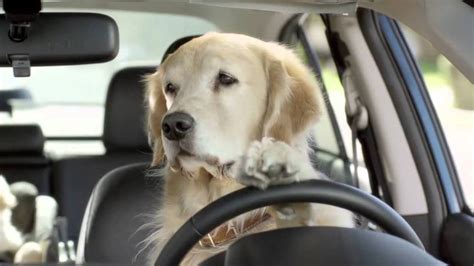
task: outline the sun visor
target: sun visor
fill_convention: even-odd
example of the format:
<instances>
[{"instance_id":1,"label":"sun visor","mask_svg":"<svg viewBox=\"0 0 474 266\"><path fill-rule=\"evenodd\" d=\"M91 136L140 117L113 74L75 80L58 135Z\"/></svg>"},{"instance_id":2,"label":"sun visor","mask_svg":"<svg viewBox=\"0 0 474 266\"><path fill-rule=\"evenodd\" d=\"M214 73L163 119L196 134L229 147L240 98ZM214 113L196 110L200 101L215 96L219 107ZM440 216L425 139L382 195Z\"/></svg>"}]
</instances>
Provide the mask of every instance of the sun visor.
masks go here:
<instances>
[{"instance_id":1,"label":"sun visor","mask_svg":"<svg viewBox=\"0 0 474 266\"><path fill-rule=\"evenodd\" d=\"M288 13L323 13L338 14L355 13L357 5L357 0L281 0L206 0L189 0L190 3L232 8L247 9Z\"/></svg>"}]
</instances>

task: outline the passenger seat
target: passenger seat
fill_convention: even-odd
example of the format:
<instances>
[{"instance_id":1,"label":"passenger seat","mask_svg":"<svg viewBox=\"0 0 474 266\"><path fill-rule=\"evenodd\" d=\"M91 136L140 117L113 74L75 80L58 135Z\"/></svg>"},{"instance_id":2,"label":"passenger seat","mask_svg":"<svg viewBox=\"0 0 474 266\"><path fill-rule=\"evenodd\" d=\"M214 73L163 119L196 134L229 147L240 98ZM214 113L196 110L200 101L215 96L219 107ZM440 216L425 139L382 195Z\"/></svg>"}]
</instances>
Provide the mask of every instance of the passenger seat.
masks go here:
<instances>
[{"instance_id":1,"label":"passenger seat","mask_svg":"<svg viewBox=\"0 0 474 266\"><path fill-rule=\"evenodd\" d=\"M37 125L0 125L0 175L3 175L9 184L20 181L25 181L35 185L40 194L49 194L50 190L50 160L44 154L43 150L45 140L41 128Z\"/></svg>"},{"instance_id":2,"label":"passenger seat","mask_svg":"<svg viewBox=\"0 0 474 266\"><path fill-rule=\"evenodd\" d=\"M53 192L59 204L59 215L67 217L69 238L77 241L83 215L92 190L101 177L111 170L123 165L140 162L151 162L152 155L149 146L145 130L144 93L144 87L142 81L144 75L155 71L155 68L127 68L116 73L109 86L105 108L103 141L106 151L105 155L73 157L61 159L53 163Z\"/></svg>"}]
</instances>

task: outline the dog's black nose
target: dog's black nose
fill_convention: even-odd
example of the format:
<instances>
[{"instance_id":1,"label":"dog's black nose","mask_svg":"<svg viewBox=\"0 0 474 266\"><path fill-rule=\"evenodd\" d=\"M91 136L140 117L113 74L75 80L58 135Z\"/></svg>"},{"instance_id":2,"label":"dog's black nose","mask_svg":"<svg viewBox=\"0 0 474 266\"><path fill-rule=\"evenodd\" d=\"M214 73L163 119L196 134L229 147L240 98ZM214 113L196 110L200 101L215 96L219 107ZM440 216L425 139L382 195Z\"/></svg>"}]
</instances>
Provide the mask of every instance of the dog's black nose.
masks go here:
<instances>
[{"instance_id":1,"label":"dog's black nose","mask_svg":"<svg viewBox=\"0 0 474 266\"><path fill-rule=\"evenodd\" d=\"M166 138L170 140L180 140L184 138L189 132L191 132L194 126L194 120L189 114L181 112L176 112L166 115L162 122L162 130Z\"/></svg>"}]
</instances>

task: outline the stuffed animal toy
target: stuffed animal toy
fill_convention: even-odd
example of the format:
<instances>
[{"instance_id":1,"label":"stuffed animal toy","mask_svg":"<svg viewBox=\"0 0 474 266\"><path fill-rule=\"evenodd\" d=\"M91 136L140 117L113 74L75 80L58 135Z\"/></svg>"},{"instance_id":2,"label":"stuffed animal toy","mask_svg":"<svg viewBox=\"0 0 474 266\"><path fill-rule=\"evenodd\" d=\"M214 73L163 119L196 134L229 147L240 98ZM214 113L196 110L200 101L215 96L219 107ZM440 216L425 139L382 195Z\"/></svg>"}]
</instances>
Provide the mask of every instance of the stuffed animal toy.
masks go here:
<instances>
[{"instance_id":1,"label":"stuffed animal toy","mask_svg":"<svg viewBox=\"0 0 474 266\"><path fill-rule=\"evenodd\" d=\"M52 234L57 213L57 203L52 197L46 196L39 196L36 187L29 183L23 182L18 182L8 185L4 177L0 175L0 261L20 263L39 263L46 262L47 253L50 237Z\"/></svg>"},{"instance_id":2,"label":"stuffed animal toy","mask_svg":"<svg viewBox=\"0 0 474 266\"><path fill-rule=\"evenodd\" d=\"M17 205L17 201L15 196L11 193L10 188L4 177L0 175L0 253L1 259L6 260L16 252L24 242L21 233L13 226L11 221L12 213L12 209Z\"/></svg>"}]
</instances>

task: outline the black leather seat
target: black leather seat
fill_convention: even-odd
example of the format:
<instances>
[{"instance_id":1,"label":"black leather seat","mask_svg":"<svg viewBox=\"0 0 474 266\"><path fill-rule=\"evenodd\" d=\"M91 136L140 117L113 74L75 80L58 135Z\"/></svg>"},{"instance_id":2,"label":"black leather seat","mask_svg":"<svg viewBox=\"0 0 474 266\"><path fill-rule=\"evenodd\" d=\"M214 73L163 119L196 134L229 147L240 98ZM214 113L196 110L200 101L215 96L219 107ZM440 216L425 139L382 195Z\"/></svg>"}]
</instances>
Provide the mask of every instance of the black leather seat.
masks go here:
<instances>
[{"instance_id":1,"label":"black leather seat","mask_svg":"<svg viewBox=\"0 0 474 266\"><path fill-rule=\"evenodd\" d=\"M358 229L352 229L328 227L301 227L260 233L248 236L233 244L230 249L206 261L202 265L348 265L443 265L442 263L408 242L386 234ZM144 246L142 241L158 230L153 225L154 215L160 203L159 198L164 181L162 176L146 175L148 164L134 164L119 168L107 174L97 185L90 199L84 219L78 244L77 263L96 263L145 265L150 246Z\"/></svg>"},{"instance_id":2,"label":"black leather seat","mask_svg":"<svg viewBox=\"0 0 474 266\"><path fill-rule=\"evenodd\" d=\"M116 169L109 173L97 184L91 197L85 214L78 245L77 262L124 264L144 265L148 249L142 250L144 246L143 240L157 230L151 226L145 226L152 224L154 215L159 204L159 197L163 178L149 176L145 174L149 164L133 164Z\"/></svg>"},{"instance_id":3,"label":"black leather seat","mask_svg":"<svg viewBox=\"0 0 474 266\"><path fill-rule=\"evenodd\" d=\"M50 160L44 154L43 150L45 140L41 128L37 125L2 125L0 128L0 174L4 176L9 183L21 181L29 182L36 186L40 194L49 194L50 190Z\"/></svg>"},{"instance_id":4,"label":"black leather seat","mask_svg":"<svg viewBox=\"0 0 474 266\"><path fill-rule=\"evenodd\" d=\"M153 216L159 205L159 195L162 183L161 177L151 177L144 175L149 164L136 164L122 167L109 173L97 184L91 197L83 221L78 247L77 262L86 262L124 264L132 263L143 266L148 249L143 250L143 241L158 228L145 226L153 222ZM182 45L197 36L188 36L176 40L165 52L162 61Z\"/></svg>"},{"instance_id":5,"label":"black leather seat","mask_svg":"<svg viewBox=\"0 0 474 266\"><path fill-rule=\"evenodd\" d=\"M109 173L97 184L91 197L83 221L78 245L77 262L124 264L132 263L138 265L145 265L146 255L149 247L143 250L143 241L158 229L146 225L153 224L153 215L159 207L159 196L161 191L162 177L150 177L145 174L148 164L135 164L119 168ZM199 35L181 38L175 41L166 51L162 61L169 55L185 43Z\"/></svg>"},{"instance_id":6,"label":"black leather seat","mask_svg":"<svg viewBox=\"0 0 474 266\"><path fill-rule=\"evenodd\" d=\"M145 74L154 72L155 68L130 68L122 70L115 74L109 86L105 110L103 141L106 151L105 155L93 156L83 156L66 158L53 162L53 192L59 204L59 214L68 218L68 231L70 239L74 240L78 238L82 218L89 198L95 185L106 173L118 167L133 163L151 161L151 154L145 130L144 91L142 80Z\"/></svg>"}]
</instances>

